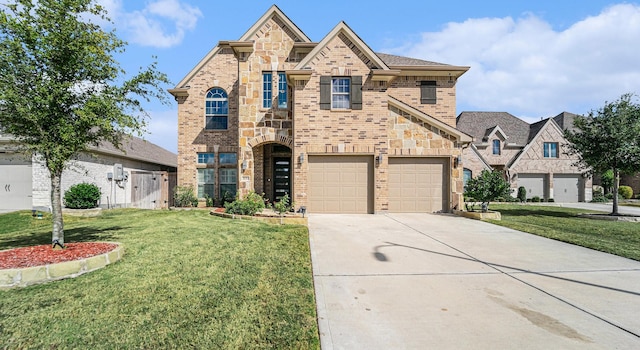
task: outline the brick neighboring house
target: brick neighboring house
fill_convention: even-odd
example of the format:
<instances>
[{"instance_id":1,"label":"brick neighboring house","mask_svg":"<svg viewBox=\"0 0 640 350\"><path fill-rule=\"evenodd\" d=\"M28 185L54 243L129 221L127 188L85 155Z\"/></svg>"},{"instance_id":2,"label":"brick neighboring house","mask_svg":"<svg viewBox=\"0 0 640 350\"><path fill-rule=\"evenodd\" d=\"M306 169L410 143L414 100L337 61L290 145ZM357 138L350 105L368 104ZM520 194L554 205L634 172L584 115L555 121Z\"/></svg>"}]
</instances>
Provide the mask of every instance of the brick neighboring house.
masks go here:
<instances>
[{"instance_id":1,"label":"brick neighboring house","mask_svg":"<svg viewBox=\"0 0 640 350\"><path fill-rule=\"evenodd\" d=\"M91 147L89 152L82 153L68 163L62 175L62 196L73 185L84 182L95 184L101 189L100 207L106 208L119 207L132 207L145 209L166 208L172 203L172 190L175 185L176 154L147 141L134 137L123 140L123 152L106 142L97 147ZM0 135L0 212L7 211L30 209L49 211L51 207L50 190L50 178L43 159L37 155L32 156L21 153L19 145L11 135ZM127 178L120 181L115 174L120 169ZM107 176L111 172L111 179Z\"/></svg>"},{"instance_id":2,"label":"brick neighboring house","mask_svg":"<svg viewBox=\"0 0 640 350\"><path fill-rule=\"evenodd\" d=\"M242 195L254 190L274 202L288 192L298 208L305 205L308 212L321 213L432 212L447 211L460 206L463 191L462 168L457 165L463 148L472 138L455 128L456 102L455 83L469 68L373 52L344 22L340 22L319 42L312 41L274 4L238 41L220 41L171 91L178 103L178 184L194 186L200 198L206 195L217 198L238 192Z\"/></svg>"},{"instance_id":3,"label":"brick neighboring house","mask_svg":"<svg viewBox=\"0 0 640 350\"><path fill-rule=\"evenodd\" d=\"M553 199L557 202L567 202L590 201L592 196L592 180L582 176L582 171L575 164L577 158L568 156L563 149L566 142L562 130L573 126L572 122L574 115L570 113L562 113L555 117L546 119L530 124L506 112L462 112L457 118L457 128L474 137L474 142L463 150L464 179L475 176L485 169L494 169L503 171L510 182L513 196L517 195L517 187L524 186L527 190L527 199L536 196L546 200Z\"/></svg>"}]
</instances>

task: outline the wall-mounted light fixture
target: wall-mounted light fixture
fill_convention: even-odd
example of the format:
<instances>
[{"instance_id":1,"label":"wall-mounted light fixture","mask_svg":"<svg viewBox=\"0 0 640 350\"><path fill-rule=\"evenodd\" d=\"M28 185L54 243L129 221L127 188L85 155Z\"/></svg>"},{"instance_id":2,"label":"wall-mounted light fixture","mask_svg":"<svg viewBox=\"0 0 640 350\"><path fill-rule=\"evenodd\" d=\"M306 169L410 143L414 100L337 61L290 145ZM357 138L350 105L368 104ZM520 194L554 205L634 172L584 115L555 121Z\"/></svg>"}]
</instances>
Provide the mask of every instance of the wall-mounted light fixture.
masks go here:
<instances>
[{"instance_id":1,"label":"wall-mounted light fixture","mask_svg":"<svg viewBox=\"0 0 640 350\"><path fill-rule=\"evenodd\" d=\"M244 171L248 168L248 164L247 160L243 160L241 164L241 168L243 172Z\"/></svg>"},{"instance_id":2,"label":"wall-mounted light fixture","mask_svg":"<svg viewBox=\"0 0 640 350\"><path fill-rule=\"evenodd\" d=\"M462 166L463 162L462 157L463 156L459 155L454 159L454 167L457 168L461 166Z\"/></svg>"},{"instance_id":3,"label":"wall-mounted light fixture","mask_svg":"<svg viewBox=\"0 0 640 350\"><path fill-rule=\"evenodd\" d=\"M375 157L376 162L376 166L377 165L379 166L383 161L383 154L380 154Z\"/></svg>"},{"instance_id":4,"label":"wall-mounted light fixture","mask_svg":"<svg viewBox=\"0 0 640 350\"><path fill-rule=\"evenodd\" d=\"M303 164L305 160L305 156L304 153L300 153L298 158L298 162L299 164Z\"/></svg>"}]
</instances>

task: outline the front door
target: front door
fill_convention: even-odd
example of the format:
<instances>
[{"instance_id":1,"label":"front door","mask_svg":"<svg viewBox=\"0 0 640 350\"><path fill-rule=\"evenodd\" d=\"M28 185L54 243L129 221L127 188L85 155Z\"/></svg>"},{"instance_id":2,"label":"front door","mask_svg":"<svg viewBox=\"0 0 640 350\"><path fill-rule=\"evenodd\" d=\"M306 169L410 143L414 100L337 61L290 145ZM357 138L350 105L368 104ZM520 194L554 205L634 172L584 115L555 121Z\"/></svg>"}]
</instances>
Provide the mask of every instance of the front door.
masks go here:
<instances>
[{"instance_id":1,"label":"front door","mask_svg":"<svg viewBox=\"0 0 640 350\"><path fill-rule=\"evenodd\" d=\"M273 177L274 181L273 185L274 191L274 202L278 202L283 195L288 194L291 202L291 158L274 158L274 164L273 168L274 172Z\"/></svg>"}]
</instances>

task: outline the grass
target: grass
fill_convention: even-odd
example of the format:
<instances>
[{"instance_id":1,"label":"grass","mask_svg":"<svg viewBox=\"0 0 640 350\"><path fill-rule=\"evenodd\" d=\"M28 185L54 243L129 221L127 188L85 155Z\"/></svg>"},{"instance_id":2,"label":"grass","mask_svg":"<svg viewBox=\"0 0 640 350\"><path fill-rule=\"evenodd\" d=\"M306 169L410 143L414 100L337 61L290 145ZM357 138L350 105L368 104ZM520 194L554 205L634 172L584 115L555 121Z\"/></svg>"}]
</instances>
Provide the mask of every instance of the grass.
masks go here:
<instances>
[{"instance_id":1,"label":"grass","mask_svg":"<svg viewBox=\"0 0 640 350\"><path fill-rule=\"evenodd\" d=\"M540 206L493 204L490 209L499 211L502 217L501 221L490 220L492 223L525 232L605 252L640 261L640 223L596 220L578 217L578 214L589 212L581 209L577 209L547 206Z\"/></svg>"},{"instance_id":2,"label":"grass","mask_svg":"<svg viewBox=\"0 0 640 350\"><path fill-rule=\"evenodd\" d=\"M100 349L123 348L195 348L210 349L319 348L307 228L303 226L275 226L252 221L232 220L213 217L204 211L167 211L111 210L96 218L65 217L65 238L67 242L90 241L117 241L124 244L125 254L122 260L103 269L76 278L20 289L0 291L0 348L85 348ZM50 243L50 216L40 220L32 219L30 211L0 215L0 249Z\"/></svg>"}]
</instances>

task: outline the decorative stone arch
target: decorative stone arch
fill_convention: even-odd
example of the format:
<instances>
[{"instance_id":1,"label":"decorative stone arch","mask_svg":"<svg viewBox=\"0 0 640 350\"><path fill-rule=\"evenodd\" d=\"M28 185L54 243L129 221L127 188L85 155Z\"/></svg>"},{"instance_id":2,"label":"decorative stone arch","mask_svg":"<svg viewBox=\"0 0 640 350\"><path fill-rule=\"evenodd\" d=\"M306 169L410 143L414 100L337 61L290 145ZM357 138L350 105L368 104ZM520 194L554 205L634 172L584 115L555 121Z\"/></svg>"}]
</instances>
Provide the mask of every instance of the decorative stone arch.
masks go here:
<instances>
[{"instance_id":1,"label":"decorative stone arch","mask_svg":"<svg viewBox=\"0 0 640 350\"><path fill-rule=\"evenodd\" d=\"M278 143L286 146L292 149L293 147L293 139L289 136L270 134L259 136L248 141L247 144L249 147L253 148L262 144L269 143Z\"/></svg>"}]
</instances>

